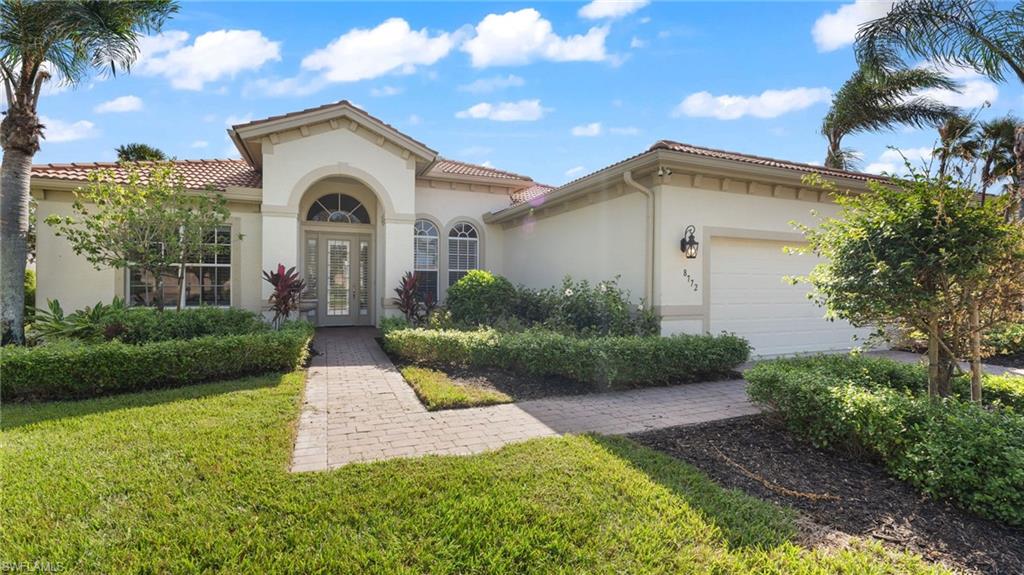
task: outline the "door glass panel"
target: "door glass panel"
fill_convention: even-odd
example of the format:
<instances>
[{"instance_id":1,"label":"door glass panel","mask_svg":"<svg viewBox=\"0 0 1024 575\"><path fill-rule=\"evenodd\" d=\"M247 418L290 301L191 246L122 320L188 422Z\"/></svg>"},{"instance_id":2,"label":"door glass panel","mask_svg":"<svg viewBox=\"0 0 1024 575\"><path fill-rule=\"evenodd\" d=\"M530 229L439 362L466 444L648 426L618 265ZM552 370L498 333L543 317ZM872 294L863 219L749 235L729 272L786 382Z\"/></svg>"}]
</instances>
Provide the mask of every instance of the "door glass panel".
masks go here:
<instances>
[{"instance_id":1,"label":"door glass panel","mask_svg":"<svg viewBox=\"0 0 1024 575\"><path fill-rule=\"evenodd\" d=\"M342 316L350 314L349 288L350 284L350 242L346 240L327 240L328 251L327 260L327 281L328 287L326 312L328 316Z\"/></svg>"},{"instance_id":2,"label":"door glass panel","mask_svg":"<svg viewBox=\"0 0 1024 575\"><path fill-rule=\"evenodd\" d=\"M317 292L318 248L318 241L316 237L307 237L306 242L306 250L304 258L304 278L306 285L306 293L315 296Z\"/></svg>"},{"instance_id":3,"label":"door glass panel","mask_svg":"<svg viewBox=\"0 0 1024 575\"><path fill-rule=\"evenodd\" d=\"M359 283L358 296L359 316L367 316L369 312L369 242L362 239L359 243Z\"/></svg>"}]
</instances>

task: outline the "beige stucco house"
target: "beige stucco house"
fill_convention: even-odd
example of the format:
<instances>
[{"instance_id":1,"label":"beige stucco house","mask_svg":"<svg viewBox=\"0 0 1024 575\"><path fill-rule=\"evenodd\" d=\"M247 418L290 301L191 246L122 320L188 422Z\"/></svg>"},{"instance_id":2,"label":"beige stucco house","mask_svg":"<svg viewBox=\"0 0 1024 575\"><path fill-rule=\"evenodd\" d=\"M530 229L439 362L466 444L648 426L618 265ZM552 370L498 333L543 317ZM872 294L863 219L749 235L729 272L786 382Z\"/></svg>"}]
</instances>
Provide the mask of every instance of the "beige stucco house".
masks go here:
<instances>
[{"instance_id":1,"label":"beige stucco house","mask_svg":"<svg viewBox=\"0 0 1024 575\"><path fill-rule=\"evenodd\" d=\"M862 190L871 176L663 141L638 154L562 186L546 187L523 175L442 158L433 149L345 101L232 126L228 133L244 159L179 161L176 167L190 189L218 189L230 200L230 229L221 230L212 241L230 244L222 256L188 266L186 293L154 294L154 280L128 270L96 270L45 224L38 225L38 299L58 299L67 310L122 296L135 305L183 298L187 305L228 305L261 311L270 292L260 273L277 265L298 266L311 286L309 318L321 325L372 325L385 315L398 313L390 299L403 273L415 270L441 301L448 286L469 269L486 268L530 287L551 287L567 275L596 282L619 276L621 285L657 308L665 334L731 331L750 339L757 355L847 349L858 331L843 323L826 321L822 310L806 299L806 287L789 285L783 277L807 273L815 261L809 256L786 255L782 247L801 242L790 223L833 214L837 209L825 193L800 185L803 175L816 172L852 191ZM35 165L31 184L40 222L50 214L70 214L72 193L98 167L118 169L114 164ZM700 244L695 258L684 256L679 243L691 225Z\"/></svg>"}]
</instances>

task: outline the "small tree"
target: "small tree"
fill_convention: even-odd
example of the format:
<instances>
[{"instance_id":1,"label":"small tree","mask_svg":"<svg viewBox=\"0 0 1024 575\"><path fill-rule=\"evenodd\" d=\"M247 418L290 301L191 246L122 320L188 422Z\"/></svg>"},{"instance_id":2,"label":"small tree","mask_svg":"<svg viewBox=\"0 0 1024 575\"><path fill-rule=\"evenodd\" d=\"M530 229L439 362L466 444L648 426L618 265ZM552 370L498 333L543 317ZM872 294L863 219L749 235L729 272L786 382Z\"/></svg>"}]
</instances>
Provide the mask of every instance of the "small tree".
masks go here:
<instances>
[{"instance_id":1,"label":"small tree","mask_svg":"<svg viewBox=\"0 0 1024 575\"><path fill-rule=\"evenodd\" d=\"M223 195L210 190L205 193L188 193L170 166L158 165L146 172L129 169L125 183L120 183L111 170L93 171L86 187L76 191L72 216L49 215L45 222L54 227L58 236L66 237L77 254L82 255L98 269L131 267L155 277L158 308L163 309L162 294L166 276L176 276L180 295L185 289L185 263L200 261L222 247L210 245L209 235L226 223L230 214ZM181 308L180 296L176 307Z\"/></svg>"},{"instance_id":2,"label":"small tree","mask_svg":"<svg viewBox=\"0 0 1024 575\"><path fill-rule=\"evenodd\" d=\"M270 311L274 312L273 323L275 327L279 329L284 321L288 319L291 313L298 310L301 296L306 287L305 281L298 274L295 267L286 269L283 264L279 264L276 271L263 271L263 277L274 289L268 300Z\"/></svg>"},{"instance_id":3,"label":"small tree","mask_svg":"<svg viewBox=\"0 0 1024 575\"><path fill-rule=\"evenodd\" d=\"M814 228L796 223L805 236L809 246L794 251L811 252L823 258L806 279L814 288L812 296L833 316L849 320L854 326L874 326L882 336L892 327L917 329L929 337L929 393L940 396L949 395L957 359L970 358L976 334L1019 315L1024 294L1024 228L1017 222L1004 219L1006 197L980 204L974 191L945 179L934 180L916 171L909 178L888 183L870 182L870 193L855 195L833 193L842 210L836 218L826 219ZM835 189L813 176L807 182Z\"/></svg>"}]
</instances>

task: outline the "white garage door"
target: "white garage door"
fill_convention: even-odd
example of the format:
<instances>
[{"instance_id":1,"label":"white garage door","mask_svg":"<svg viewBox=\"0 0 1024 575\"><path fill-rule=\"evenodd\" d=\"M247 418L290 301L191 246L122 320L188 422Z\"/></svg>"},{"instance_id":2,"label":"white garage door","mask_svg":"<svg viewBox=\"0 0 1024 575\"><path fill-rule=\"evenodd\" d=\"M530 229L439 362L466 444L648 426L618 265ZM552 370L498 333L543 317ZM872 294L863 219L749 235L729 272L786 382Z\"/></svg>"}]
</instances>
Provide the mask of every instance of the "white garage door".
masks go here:
<instances>
[{"instance_id":1,"label":"white garage door","mask_svg":"<svg viewBox=\"0 0 1024 575\"><path fill-rule=\"evenodd\" d=\"M790 285L783 277L807 275L816 260L810 255L791 255L783 252L783 247L793 243L733 238L713 238L710 253L710 324L712 333L732 332L747 339L753 347L755 357L806 352L844 350L861 344L863 340L853 340L855 333L865 338L870 330L859 330L842 321L829 321L823 318L825 311L806 297L809 287L805 284Z\"/></svg>"}]
</instances>

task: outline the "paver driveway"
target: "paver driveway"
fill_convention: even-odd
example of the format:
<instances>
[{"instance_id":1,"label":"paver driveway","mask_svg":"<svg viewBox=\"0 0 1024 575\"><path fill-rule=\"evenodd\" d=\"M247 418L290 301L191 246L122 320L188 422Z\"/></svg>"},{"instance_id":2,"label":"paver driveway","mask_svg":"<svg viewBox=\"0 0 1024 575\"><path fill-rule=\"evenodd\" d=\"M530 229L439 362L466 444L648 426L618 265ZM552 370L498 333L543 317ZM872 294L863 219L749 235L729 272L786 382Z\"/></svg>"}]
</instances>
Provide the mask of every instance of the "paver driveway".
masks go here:
<instances>
[{"instance_id":1,"label":"paver driveway","mask_svg":"<svg viewBox=\"0 0 1024 575\"><path fill-rule=\"evenodd\" d=\"M620 434L758 413L758 409L748 401L743 380L725 381L580 396L550 398L486 407L428 412L375 341L376 330L367 328L318 329L315 346L321 355L315 357L308 372L304 401L292 460L292 471L325 470L354 462L433 454L472 454L531 438L583 432Z\"/></svg>"}]
</instances>

